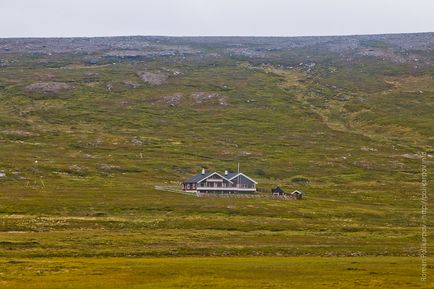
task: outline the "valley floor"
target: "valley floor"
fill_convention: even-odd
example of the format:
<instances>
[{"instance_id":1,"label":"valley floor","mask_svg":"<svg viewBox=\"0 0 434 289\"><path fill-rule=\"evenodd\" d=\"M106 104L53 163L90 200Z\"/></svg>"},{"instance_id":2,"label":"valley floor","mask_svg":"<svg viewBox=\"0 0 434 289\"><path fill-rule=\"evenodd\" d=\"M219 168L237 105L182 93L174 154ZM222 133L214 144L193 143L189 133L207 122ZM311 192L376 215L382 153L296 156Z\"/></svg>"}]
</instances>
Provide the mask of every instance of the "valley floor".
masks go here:
<instances>
[{"instance_id":1,"label":"valley floor","mask_svg":"<svg viewBox=\"0 0 434 289\"><path fill-rule=\"evenodd\" d=\"M434 288L434 283L431 278L424 282L420 280L421 262L418 257L379 257L220 257L142 258L46 258L18 259L4 258L0 259L0 288L21 288L25 289L42 288L48 289L61 288L154 288L302 288ZM434 273L433 267L428 266L428 277ZM433 258L430 258L428 264L432 264Z\"/></svg>"}]
</instances>

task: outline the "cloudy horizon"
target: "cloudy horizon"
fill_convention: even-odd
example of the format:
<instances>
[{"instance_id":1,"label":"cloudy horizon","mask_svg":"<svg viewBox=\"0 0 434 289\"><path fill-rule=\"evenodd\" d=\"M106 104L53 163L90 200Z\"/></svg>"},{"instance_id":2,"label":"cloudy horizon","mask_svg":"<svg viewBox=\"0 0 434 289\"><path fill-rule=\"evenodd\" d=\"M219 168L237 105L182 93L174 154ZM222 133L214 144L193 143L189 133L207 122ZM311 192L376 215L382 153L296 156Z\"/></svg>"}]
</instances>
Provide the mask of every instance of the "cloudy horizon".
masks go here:
<instances>
[{"instance_id":1,"label":"cloudy horizon","mask_svg":"<svg viewBox=\"0 0 434 289\"><path fill-rule=\"evenodd\" d=\"M327 1L313 0L296 1L274 0L221 0L217 1L205 0L146 0L148 1L130 0L117 1L111 0L95 0L91 2L82 0L66 3L54 0L37 0L30 2L23 0L0 2L0 38L19 37L82 37L148 35L171 36L311 36L381 34L434 32L434 18L431 14L434 9L434 1L428 0L364 0L331 0Z\"/></svg>"}]
</instances>

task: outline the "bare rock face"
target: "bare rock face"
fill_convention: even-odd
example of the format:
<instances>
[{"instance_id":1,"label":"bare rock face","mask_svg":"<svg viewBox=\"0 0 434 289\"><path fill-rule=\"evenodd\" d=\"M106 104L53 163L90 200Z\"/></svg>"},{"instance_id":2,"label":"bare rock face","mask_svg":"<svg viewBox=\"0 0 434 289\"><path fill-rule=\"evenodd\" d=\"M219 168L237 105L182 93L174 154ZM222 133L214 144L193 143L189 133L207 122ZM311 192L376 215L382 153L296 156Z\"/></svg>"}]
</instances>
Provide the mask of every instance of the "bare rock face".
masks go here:
<instances>
[{"instance_id":1,"label":"bare rock face","mask_svg":"<svg viewBox=\"0 0 434 289\"><path fill-rule=\"evenodd\" d=\"M159 101L157 102L166 104L173 107L174 107L180 104L181 101L183 97L183 94L181 93L175 93L174 95L162 96L159 100Z\"/></svg>"},{"instance_id":2,"label":"bare rock face","mask_svg":"<svg viewBox=\"0 0 434 289\"><path fill-rule=\"evenodd\" d=\"M141 71L136 74L147 84L148 84L152 86L158 86L163 84L167 82L168 78L168 77L166 74L158 72Z\"/></svg>"},{"instance_id":3,"label":"bare rock face","mask_svg":"<svg viewBox=\"0 0 434 289\"><path fill-rule=\"evenodd\" d=\"M164 68L164 67L161 69L169 73L173 76L177 76L182 74L182 72L180 70L171 68Z\"/></svg>"},{"instance_id":4,"label":"bare rock face","mask_svg":"<svg viewBox=\"0 0 434 289\"><path fill-rule=\"evenodd\" d=\"M197 104L212 103L216 103L222 106L226 106L228 105L227 101L227 97L218 93L199 92L195 92L191 96L196 103Z\"/></svg>"},{"instance_id":5,"label":"bare rock face","mask_svg":"<svg viewBox=\"0 0 434 289\"><path fill-rule=\"evenodd\" d=\"M229 105L227 101L227 96L214 92L197 92L187 95L178 92L170 95L159 96L154 98L153 104L160 104L167 105L172 107L176 107L184 104L185 106L184 99L188 104L190 100L195 104L200 106L204 105L223 106L227 106Z\"/></svg>"},{"instance_id":6,"label":"bare rock face","mask_svg":"<svg viewBox=\"0 0 434 289\"><path fill-rule=\"evenodd\" d=\"M71 174L80 175L85 175L87 171L86 169L77 164L73 164L68 167L66 171Z\"/></svg>"},{"instance_id":7,"label":"bare rock face","mask_svg":"<svg viewBox=\"0 0 434 289\"><path fill-rule=\"evenodd\" d=\"M57 93L71 89L71 86L65 83L61 82L37 82L39 83L34 83L29 85L25 87L25 90L29 92L44 93Z\"/></svg>"},{"instance_id":8,"label":"bare rock face","mask_svg":"<svg viewBox=\"0 0 434 289\"><path fill-rule=\"evenodd\" d=\"M106 173L116 172L121 170L121 167L116 165L106 164L101 164L98 166L98 170L101 172Z\"/></svg>"}]
</instances>

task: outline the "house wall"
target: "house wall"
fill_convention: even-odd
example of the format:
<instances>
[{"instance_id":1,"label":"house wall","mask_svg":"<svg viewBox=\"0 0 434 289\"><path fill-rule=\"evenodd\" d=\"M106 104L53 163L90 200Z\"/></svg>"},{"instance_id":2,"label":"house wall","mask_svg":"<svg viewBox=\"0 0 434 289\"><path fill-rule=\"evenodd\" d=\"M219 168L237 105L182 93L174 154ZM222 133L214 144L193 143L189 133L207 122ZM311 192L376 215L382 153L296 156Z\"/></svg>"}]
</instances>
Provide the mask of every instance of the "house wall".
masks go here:
<instances>
[{"instance_id":1,"label":"house wall","mask_svg":"<svg viewBox=\"0 0 434 289\"><path fill-rule=\"evenodd\" d=\"M217 175L214 175L209 178L198 183L198 188L202 187L221 188L225 188L230 187L233 185L231 183L221 177Z\"/></svg>"},{"instance_id":2,"label":"house wall","mask_svg":"<svg viewBox=\"0 0 434 289\"><path fill-rule=\"evenodd\" d=\"M234 184L235 187L238 183L238 180L240 183L240 188L244 188L242 187L249 188L255 188L255 183L243 176L239 176L231 180Z\"/></svg>"},{"instance_id":3,"label":"house wall","mask_svg":"<svg viewBox=\"0 0 434 289\"><path fill-rule=\"evenodd\" d=\"M194 183L184 183L183 186L183 190L186 191L192 190L196 190L196 184Z\"/></svg>"}]
</instances>

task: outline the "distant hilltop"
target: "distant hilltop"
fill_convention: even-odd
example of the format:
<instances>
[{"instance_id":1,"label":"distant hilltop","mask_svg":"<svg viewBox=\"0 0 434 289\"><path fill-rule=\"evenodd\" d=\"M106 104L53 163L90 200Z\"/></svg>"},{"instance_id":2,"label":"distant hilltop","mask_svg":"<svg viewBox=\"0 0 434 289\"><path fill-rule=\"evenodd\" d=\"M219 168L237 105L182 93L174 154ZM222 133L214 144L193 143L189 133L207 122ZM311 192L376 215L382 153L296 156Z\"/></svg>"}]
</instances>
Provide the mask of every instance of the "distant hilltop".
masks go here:
<instances>
[{"instance_id":1,"label":"distant hilltop","mask_svg":"<svg viewBox=\"0 0 434 289\"><path fill-rule=\"evenodd\" d=\"M432 64L432 58L422 51L434 51L434 31L425 33L393 34L340 36L314 36L292 37L177 37L155 36L133 36L78 38L0 38L0 54L21 53L49 54L58 53L99 53L108 58L114 59L189 56L196 56L212 54L216 56L224 54L254 58L259 57L266 58L280 52L303 49L314 54L329 53L350 54L358 54L366 56L384 58L399 63L417 60L421 64ZM219 48L218 52L203 48Z\"/></svg>"}]
</instances>

